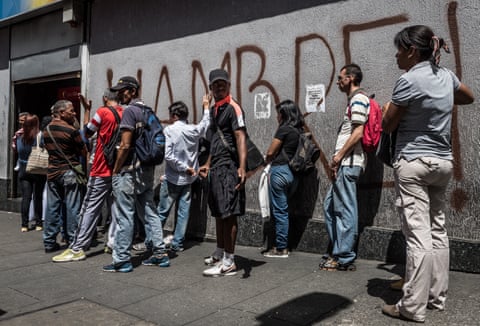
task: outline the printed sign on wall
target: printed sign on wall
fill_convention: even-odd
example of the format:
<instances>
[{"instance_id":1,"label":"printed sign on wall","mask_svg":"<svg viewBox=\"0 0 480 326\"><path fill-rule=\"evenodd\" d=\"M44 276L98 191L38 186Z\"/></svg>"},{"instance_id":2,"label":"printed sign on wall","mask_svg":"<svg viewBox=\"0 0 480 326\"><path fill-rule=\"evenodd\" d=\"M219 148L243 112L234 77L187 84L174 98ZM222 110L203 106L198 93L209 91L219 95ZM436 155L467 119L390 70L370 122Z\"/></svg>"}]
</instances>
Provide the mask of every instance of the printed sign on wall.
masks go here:
<instances>
[{"instance_id":1,"label":"printed sign on wall","mask_svg":"<svg viewBox=\"0 0 480 326\"><path fill-rule=\"evenodd\" d=\"M270 118L271 112L271 94L269 93L256 93L255 96L254 112L256 120L257 119L266 119Z\"/></svg>"},{"instance_id":2,"label":"printed sign on wall","mask_svg":"<svg viewBox=\"0 0 480 326\"><path fill-rule=\"evenodd\" d=\"M319 84L315 85L306 85L306 93L305 106L307 112L325 112L325 103L324 99L325 93L325 84Z\"/></svg>"}]
</instances>

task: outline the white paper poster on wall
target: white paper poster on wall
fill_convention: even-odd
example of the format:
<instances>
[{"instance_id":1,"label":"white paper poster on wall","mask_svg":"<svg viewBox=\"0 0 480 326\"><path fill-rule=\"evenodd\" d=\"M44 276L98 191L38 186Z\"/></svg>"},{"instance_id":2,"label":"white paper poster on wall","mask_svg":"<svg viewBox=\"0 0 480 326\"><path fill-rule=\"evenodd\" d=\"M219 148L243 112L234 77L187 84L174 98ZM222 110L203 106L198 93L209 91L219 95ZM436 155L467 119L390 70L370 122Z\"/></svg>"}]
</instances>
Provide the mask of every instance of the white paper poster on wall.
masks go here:
<instances>
[{"instance_id":1,"label":"white paper poster on wall","mask_svg":"<svg viewBox=\"0 0 480 326\"><path fill-rule=\"evenodd\" d=\"M314 85L306 85L306 97L305 102L306 112L325 112L325 103L324 99L325 93L325 84L318 84Z\"/></svg>"},{"instance_id":2,"label":"white paper poster on wall","mask_svg":"<svg viewBox=\"0 0 480 326\"><path fill-rule=\"evenodd\" d=\"M270 118L271 112L271 94L267 92L268 93L259 93L255 94L254 112L256 120L257 119L266 119Z\"/></svg>"}]
</instances>

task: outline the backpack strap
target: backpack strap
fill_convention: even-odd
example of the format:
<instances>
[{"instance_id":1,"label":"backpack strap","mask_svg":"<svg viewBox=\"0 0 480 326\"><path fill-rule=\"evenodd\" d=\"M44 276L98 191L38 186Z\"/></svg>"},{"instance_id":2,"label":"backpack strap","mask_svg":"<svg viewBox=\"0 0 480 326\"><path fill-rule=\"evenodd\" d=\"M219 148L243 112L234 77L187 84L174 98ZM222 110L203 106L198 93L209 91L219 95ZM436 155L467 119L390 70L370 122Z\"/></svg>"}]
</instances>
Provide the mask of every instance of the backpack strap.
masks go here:
<instances>
[{"instance_id":1,"label":"backpack strap","mask_svg":"<svg viewBox=\"0 0 480 326\"><path fill-rule=\"evenodd\" d=\"M289 164L292 159L294 155L295 157L295 152L292 157L289 158L285 150L284 149L284 142L282 142L282 147L280 151L278 152L276 157L279 155L283 155L287 160ZM296 130L294 131L298 134L297 145L297 149L298 147L298 142L300 142L300 137L303 132L305 132L302 126L302 129L295 128L293 127L291 128Z\"/></svg>"},{"instance_id":2,"label":"backpack strap","mask_svg":"<svg viewBox=\"0 0 480 326\"><path fill-rule=\"evenodd\" d=\"M212 111L213 118L212 116L214 122L215 130L219 135L220 138L224 146L232 155L236 155L236 154L232 147L230 146L229 145L225 138L223 131L219 128L216 120L216 116L215 116Z\"/></svg>"},{"instance_id":3,"label":"backpack strap","mask_svg":"<svg viewBox=\"0 0 480 326\"><path fill-rule=\"evenodd\" d=\"M369 100L374 98L376 94L372 94L369 96L366 91L362 88L359 88L353 92L348 98L348 116L350 120L351 118L351 101L355 95L356 96L358 94L362 94L366 96Z\"/></svg>"},{"instance_id":4,"label":"backpack strap","mask_svg":"<svg viewBox=\"0 0 480 326\"><path fill-rule=\"evenodd\" d=\"M120 117L117 111L111 106L107 106L107 108L111 111L115 118L116 124L117 122L117 129L121 121ZM105 143L100 136L98 137L102 143L102 147L103 146L105 145Z\"/></svg>"},{"instance_id":5,"label":"backpack strap","mask_svg":"<svg viewBox=\"0 0 480 326\"><path fill-rule=\"evenodd\" d=\"M120 124L121 120L119 115L117 111L112 107L114 106L107 106L108 110L109 108L110 110L113 114L115 118L117 125Z\"/></svg>"},{"instance_id":6,"label":"backpack strap","mask_svg":"<svg viewBox=\"0 0 480 326\"><path fill-rule=\"evenodd\" d=\"M70 167L77 175L80 174L75 167L72 162L71 162L63 151L58 144L52 134L50 130L50 125L47 125L46 129L55 146L57 150L63 157L67 162ZM82 174L82 176L85 176L85 174Z\"/></svg>"}]
</instances>

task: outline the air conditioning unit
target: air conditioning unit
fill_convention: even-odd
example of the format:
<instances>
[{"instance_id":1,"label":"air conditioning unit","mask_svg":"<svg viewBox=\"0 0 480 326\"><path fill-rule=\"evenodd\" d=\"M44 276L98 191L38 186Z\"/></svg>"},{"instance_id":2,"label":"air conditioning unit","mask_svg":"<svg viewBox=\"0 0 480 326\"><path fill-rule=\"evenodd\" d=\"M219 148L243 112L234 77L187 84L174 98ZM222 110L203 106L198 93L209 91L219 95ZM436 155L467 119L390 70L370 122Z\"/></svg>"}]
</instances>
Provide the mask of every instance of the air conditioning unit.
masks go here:
<instances>
[{"instance_id":1,"label":"air conditioning unit","mask_svg":"<svg viewBox=\"0 0 480 326\"><path fill-rule=\"evenodd\" d=\"M81 0L67 0L64 2L63 11L63 23L69 23L72 27L76 27L82 21L83 17L83 1Z\"/></svg>"}]
</instances>

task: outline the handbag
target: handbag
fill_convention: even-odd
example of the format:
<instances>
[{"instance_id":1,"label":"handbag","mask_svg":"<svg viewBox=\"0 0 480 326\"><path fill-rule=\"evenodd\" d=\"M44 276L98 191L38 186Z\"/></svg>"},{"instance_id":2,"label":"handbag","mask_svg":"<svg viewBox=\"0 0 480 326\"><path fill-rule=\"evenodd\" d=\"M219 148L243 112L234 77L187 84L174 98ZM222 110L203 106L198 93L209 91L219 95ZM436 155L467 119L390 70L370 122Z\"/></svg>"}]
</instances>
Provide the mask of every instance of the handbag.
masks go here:
<instances>
[{"instance_id":1,"label":"handbag","mask_svg":"<svg viewBox=\"0 0 480 326\"><path fill-rule=\"evenodd\" d=\"M393 167L393 162L395 153L397 130L396 128L391 134L382 131L380 141L376 153L377 158L384 164L390 167Z\"/></svg>"},{"instance_id":2,"label":"handbag","mask_svg":"<svg viewBox=\"0 0 480 326\"><path fill-rule=\"evenodd\" d=\"M29 155L26 167L26 172L30 174L46 175L48 170L48 166L49 156L48 152L45 148L41 147L40 148L41 133L37 133L36 146L32 148L30 155Z\"/></svg>"},{"instance_id":3,"label":"handbag","mask_svg":"<svg viewBox=\"0 0 480 326\"><path fill-rule=\"evenodd\" d=\"M58 145L51 133L50 130L49 126L46 127L47 131L50 137L54 143L57 149L62 155L68 163L70 167L74 172L76 176L76 180L77 184L82 185L86 185L88 180L81 164L73 165L72 163L64 153Z\"/></svg>"},{"instance_id":4,"label":"handbag","mask_svg":"<svg viewBox=\"0 0 480 326\"><path fill-rule=\"evenodd\" d=\"M265 164L264 156L263 155L247 134L247 140L246 138L247 146L247 167L246 171L252 171Z\"/></svg>"}]
</instances>

